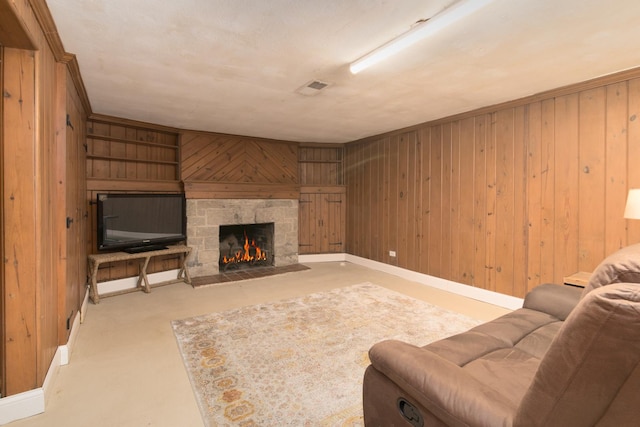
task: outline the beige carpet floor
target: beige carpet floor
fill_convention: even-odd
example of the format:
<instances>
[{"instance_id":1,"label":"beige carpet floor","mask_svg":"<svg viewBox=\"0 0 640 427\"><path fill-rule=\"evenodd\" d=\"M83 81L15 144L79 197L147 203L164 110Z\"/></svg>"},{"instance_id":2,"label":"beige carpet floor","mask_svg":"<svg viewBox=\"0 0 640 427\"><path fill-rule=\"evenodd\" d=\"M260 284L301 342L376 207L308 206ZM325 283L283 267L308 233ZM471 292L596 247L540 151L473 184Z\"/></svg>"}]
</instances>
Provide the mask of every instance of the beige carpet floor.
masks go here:
<instances>
[{"instance_id":1,"label":"beige carpet floor","mask_svg":"<svg viewBox=\"0 0 640 427\"><path fill-rule=\"evenodd\" d=\"M369 363L367 352L373 344L384 339L397 339L420 345L469 329L480 322L470 318L370 283L363 283L329 291L180 320L171 322L205 423L210 426L362 426L362 380L365 368Z\"/></svg>"},{"instance_id":2,"label":"beige carpet floor","mask_svg":"<svg viewBox=\"0 0 640 427\"><path fill-rule=\"evenodd\" d=\"M99 305L89 304L84 323L78 328L76 341L71 345L70 363L60 368L51 382L46 400L46 411L42 414L12 423L10 427L48 427L52 426L77 427L138 427L143 426L166 427L203 427L202 417L179 351L170 321L300 297L309 294L328 291L369 281L386 288L480 320L489 320L509 311L505 309L463 297L350 263L341 262L309 263L309 270L269 277L198 288L182 284L177 284L155 288L148 294L141 292L102 298Z\"/></svg>"}]
</instances>

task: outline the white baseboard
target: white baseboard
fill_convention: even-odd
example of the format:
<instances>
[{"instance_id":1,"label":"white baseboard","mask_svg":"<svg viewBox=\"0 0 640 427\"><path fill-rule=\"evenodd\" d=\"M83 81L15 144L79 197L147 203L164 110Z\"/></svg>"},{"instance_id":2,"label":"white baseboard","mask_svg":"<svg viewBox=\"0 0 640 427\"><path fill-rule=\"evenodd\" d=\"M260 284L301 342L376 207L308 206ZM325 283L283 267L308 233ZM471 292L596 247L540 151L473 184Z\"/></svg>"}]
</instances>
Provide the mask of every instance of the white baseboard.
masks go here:
<instances>
[{"instance_id":1,"label":"white baseboard","mask_svg":"<svg viewBox=\"0 0 640 427\"><path fill-rule=\"evenodd\" d=\"M521 308L523 303L523 299L507 295L440 278L371 260L348 254L343 253L339 254L299 255L299 262L304 262L311 263L315 262L346 261L400 277L442 290L491 304L513 310Z\"/></svg>"},{"instance_id":2,"label":"white baseboard","mask_svg":"<svg viewBox=\"0 0 640 427\"><path fill-rule=\"evenodd\" d=\"M98 294L101 295L135 289L137 286L138 276L134 277L131 277L97 283ZM179 271L178 269L174 269L150 274L147 275L150 285L161 282L176 279Z\"/></svg>"},{"instance_id":3,"label":"white baseboard","mask_svg":"<svg viewBox=\"0 0 640 427\"><path fill-rule=\"evenodd\" d=\"M75 343L86 306L88 295L88 290L84 299L83 307L78 315L75 316L67 343L58 347L48 370L42 387L0 399L0 426L17 420L30 417L44 412L46 404L46 397L53 394L53 387L60 367L68 364L71 356L71 352Z\"/></svg>"},{"instance_id":4,"label":"white baseboard","mask_svg":"<svg viewBox=\"0 0 640 427\"><path fill-rule=\"evenodd\" d=\"M44 392L42 388L36 389L10 396L0 399L0 425L2 425L21 419L25 418L44 412L45 408L45 403Z\"/></svg>"},{"instance_id":5,"label":"white baseboard","mask_svg":"<svg viewBox=\"0 0 640 427\"><path fill-rule=\"evenodd\" d=\"M346 261L346 253L332 253L330 254L324 254L302 255L298 255L298 262L300 263L311 262L309 263L318 262L331 262Z\"/></svg>"}]
</instances>

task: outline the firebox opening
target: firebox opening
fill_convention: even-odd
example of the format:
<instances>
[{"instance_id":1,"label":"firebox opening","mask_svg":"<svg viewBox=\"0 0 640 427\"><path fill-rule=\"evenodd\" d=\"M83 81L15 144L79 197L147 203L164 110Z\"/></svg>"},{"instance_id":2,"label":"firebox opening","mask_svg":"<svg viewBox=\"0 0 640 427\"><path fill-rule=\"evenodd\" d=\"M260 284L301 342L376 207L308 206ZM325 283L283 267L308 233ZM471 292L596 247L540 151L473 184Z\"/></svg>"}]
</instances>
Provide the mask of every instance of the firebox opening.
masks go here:
<instances>
[{"instance_id":1,"label":"firebox opening","mask_svg":"<svg viewBox=\"0 0 640 427\"><path fill-rule=\"evenodd\" d=\"M220 225L220 247L219 270L224 271L231 269L243 269L260 266L260 267L273 265L274 257L274 246L273 242L274 230L274 223L263 223L261 224Z\"/></svg>"}]
</instances>

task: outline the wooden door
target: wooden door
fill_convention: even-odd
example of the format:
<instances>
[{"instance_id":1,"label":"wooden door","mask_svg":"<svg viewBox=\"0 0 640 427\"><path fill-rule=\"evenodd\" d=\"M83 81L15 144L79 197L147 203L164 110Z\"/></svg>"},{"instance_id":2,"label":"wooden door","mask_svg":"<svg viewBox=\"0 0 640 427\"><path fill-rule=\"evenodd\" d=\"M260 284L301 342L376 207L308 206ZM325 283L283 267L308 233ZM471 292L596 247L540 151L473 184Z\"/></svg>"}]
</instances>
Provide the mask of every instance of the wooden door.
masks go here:
<instances>
[{"instance_id":1,"label":"wooden door","mask_svg":"<svg viewBox=\"0 0 640 427\"><path fill-rule=\"evenodd\" d=\"M317 224L316 215L316 194L300 194L299 207L299 254L309 254L316 253Z\"/></svg>"},{"instance_id":2,"label":"wooden door","mask_svg":"<svg viewBox=\"0 0 640 427\"><path fill-rule=\"evenodd\" d=\"M338 193L324 194L322 200L323 211L322 230L323 236L327 235L323 240L323 245L321 249L323 253L338 253L343 252L343 245L345 234L344 232L345 218L343 206L343 195Z\"/></svg>"},{"instance_id":3,"label":"wooden door","mask_svg":"<svg viewBox=\"0 0 640 427\"><path fill-rule=\"evenodd\" d=\"M66 217L66 278L64 324L60 326L62 331L67 331L61 337L61 344L67 341L73 322L79 311L83 301L87 283L86 248L85 239L88 215L88 207L85 200L86 190L85 178L86 158L84 147L85 135L85 124L82 112L82 107L79 103L73 85L68 85L65 102L66 106L66 156L65 173L66 205L65 209Z\"/></svg>"},{"instance_id":4,"label":"wooden door","mask_svg":"<svg viewBox=\"0 0 640 427\"><path fill-rule=\"evenodd\" d=\"M299 205L299 254L338 253L343 251L345 219L343 204L343 193L301 193Z\"/></svg>"}]
</instances>

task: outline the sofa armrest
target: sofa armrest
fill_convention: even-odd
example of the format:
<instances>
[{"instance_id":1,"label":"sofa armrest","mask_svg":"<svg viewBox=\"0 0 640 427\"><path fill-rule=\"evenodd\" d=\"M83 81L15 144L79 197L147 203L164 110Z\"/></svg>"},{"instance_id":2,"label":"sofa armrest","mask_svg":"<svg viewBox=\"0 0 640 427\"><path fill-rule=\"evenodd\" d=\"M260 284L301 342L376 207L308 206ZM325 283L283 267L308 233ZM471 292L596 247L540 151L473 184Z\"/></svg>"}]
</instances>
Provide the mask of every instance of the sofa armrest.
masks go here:
<instances>
[{"instance_id":1,"label":"sofa armrest","mask_svg":"<svg viewBox=\"0 0 640 427\"><path fill-rule=\"evenodd\" d=\"M569 314L577 304L580 299L582 292L582 288L552 284L543 284L536 287L526 295L522 308L530 309L546 313L564 321Z\"/></svg>"},{"instance_id":2,"label":"sofa armrest","mask_svg":"<svg viewBox=\"0 0 640 427\"><path fill-rule=\"evenodd\" d=\"M493 426L510 425L518 406L493 389L487 386L468 374L462 368L426 349L395 340L387 340L376 344L370 349L369 354L372 366L390 379L426 408L448 425L453 426Z\"/></svg>"}]
</instances>

